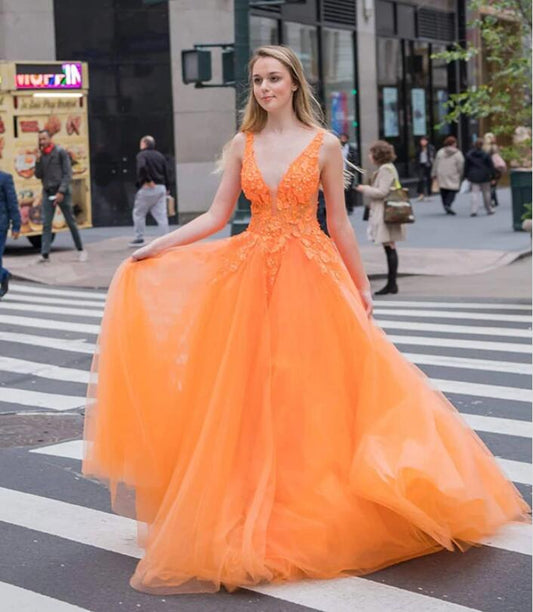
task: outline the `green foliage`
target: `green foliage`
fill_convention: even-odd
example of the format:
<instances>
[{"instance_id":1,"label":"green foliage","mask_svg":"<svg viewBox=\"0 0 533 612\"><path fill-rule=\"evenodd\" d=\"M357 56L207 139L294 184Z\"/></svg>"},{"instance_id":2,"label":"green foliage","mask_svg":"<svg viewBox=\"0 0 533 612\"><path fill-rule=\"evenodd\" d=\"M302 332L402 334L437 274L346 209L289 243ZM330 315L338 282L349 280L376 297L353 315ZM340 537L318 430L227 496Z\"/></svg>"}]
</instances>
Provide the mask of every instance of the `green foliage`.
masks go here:
<instances>
[{"instance_id":1,"label":"green foliage","mask_svg":"<svg viewBox=\"0 0 533 612\"><path fill-rule=\"evenodd\" d=\"M485 83L451 95L447 103L447 114L444 119L444 123L458 122L462 114L476 119L489 118L492 132L510 141L516 126L530 126L531 119L531 0L470 0L470 6L479 16L468 25L479 30L483 44L484 60L488 68L489 80ZM443 59L448 63L456 61L470 62L478 56L481 50L471 45L464 48L457 44L450 49L432 56L437 59ZM504 147L501 154L509 161L517 160L520 154L514 147Z\"/></svg>"},{"instance_id":2,"label":"green foliage","mask_svg":"<svg viewBox=\"0 0 533 612\"><path fill-rule=\"evenodd\" d=\"M521 220L524 221L530 219L532 219L532 205L533 204L529 203L528 204L524 204L525 213L521 216Z\"/></svg>"}]
</instances>

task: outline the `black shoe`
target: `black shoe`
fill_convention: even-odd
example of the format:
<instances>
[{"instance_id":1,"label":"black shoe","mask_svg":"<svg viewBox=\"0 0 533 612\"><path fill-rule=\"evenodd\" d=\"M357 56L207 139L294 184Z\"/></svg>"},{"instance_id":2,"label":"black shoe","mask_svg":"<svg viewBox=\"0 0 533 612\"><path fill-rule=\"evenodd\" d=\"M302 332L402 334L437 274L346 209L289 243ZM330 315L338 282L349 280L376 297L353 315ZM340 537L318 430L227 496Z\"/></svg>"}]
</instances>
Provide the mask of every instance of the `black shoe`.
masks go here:
<instances>
[{"instance_id":1,"label":"black shoe","mask_svg":"<svg viewBox=\"0 0 533 612\"><path fill-rule=\"evenodd\" d=\"M472 213L471 212L470 217L476 217L477 215L477 213Z\"/></svg>"},{"instance_id":2,"label":"black shoe","mask_svg":"<svg viewBox=\"0 0 533 612\"><path fill-rule=\"evenodd\" d=\"M128 246L131 247L135 248L143 246L145 243L144 239L142 238L136 238L134 239L128 243Z\"/></svg>"},{"instance_id":3,"label":"black shoe","mask_svg":"<svg viewBox=\"0 0 533 612\"><path fill-rule=\"evenodd\" d=\"M446 208L446 210L445 208L446 214L455 216L456 214L457 213L450 208Z\"/></svg>"},{"instance_id":4,"label":"black shoe","mask_svg":"<svg viewBox=\"0 0 533 612\"><path fill-rule=\"evenodd\" d=\"M0 298L5 296L9 289L9 281L11 277L11 273L7 273L3 280L1 281L0 286Z\"/></svg>"},{"instance_id":5,"label":"black shoe","mask_svg":"<svg viewBox=\"0 0 533 612\"><path fill-rule=\"evenodd\" d=\"M374 294L375 296L392 294L396 294L398 293L398 289L397 285L390 286L388 283L387 285L380 290L375 292Z\"/></svg>"}]
</instances>

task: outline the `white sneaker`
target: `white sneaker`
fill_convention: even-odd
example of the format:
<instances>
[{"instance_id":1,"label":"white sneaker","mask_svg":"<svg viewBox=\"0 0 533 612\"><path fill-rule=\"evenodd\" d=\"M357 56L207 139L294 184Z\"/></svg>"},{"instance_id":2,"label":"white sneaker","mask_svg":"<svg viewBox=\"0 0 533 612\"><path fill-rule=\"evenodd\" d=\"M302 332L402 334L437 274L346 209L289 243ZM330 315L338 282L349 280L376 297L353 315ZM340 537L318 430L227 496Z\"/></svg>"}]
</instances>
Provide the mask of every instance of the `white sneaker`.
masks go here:
<instances>
[{"instance_id":1,"label":"white sneaker","mask_svg":"<svg viewBox=\"0 0 533 612\"><path fill-rule=\"evenodd\" d=\"M84 250L79 251L78 254L78 261L81 262L87 262L88 260L88 255L87 251L83 249Z\"/></svg>"},{"instance_id":2,"label":"white sneaker","mask_svg":"<svg viewBox=\"0 0 533 612\"><path fill-rule=\"evenodd\" d=\"M45 257L42 255L40 255L36 262L36 263L41 264L50 263L50 261L49 257Z\"/></svg>"}]
</instances>

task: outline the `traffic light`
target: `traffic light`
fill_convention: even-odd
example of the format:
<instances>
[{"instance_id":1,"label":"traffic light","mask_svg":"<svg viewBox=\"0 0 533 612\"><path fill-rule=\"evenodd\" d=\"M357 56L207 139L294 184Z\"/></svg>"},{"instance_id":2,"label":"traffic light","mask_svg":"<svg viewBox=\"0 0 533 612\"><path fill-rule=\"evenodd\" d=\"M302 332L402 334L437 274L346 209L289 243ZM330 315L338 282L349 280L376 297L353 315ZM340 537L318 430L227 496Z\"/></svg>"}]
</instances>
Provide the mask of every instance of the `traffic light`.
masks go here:
<instances>
[{"instance_id":1,"label":"traffic light","mask_svg":"<svg viewBox=\"0 0 533 612\"><path fill-rule=\"evenodd\" d=\"M211 52L207 50L193 49L188 50L182 50L181 54L182 58L182 79L185 84L206 82L210 81L212 77L211 60Z\"/></svg>"}]
</instances>

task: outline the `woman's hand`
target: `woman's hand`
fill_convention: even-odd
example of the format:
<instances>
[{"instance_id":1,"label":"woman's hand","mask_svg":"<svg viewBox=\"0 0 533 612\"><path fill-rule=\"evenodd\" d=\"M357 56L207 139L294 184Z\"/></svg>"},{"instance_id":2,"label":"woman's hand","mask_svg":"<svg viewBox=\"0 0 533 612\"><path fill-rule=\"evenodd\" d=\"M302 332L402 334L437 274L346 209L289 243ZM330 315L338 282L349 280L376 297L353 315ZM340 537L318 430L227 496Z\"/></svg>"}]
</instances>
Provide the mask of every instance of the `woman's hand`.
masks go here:
<instances>
[{"instance_id":1,"label":"woman's hand","mask_svg":"<svg viewBox=\"0 0 533 612\"><path fill-rule=\"evenodd\" d=\"M364 305L366 314L370 318L373 312L373 302L372 297L371 290L372 289L368 288L359 292Z\"/></svg>"},{"instance_id":2,"label":"woman's hand","mask_svg":"<svg viewBox=\"0 0 533 612\"><path fill-rule=\"evenodd\" d=\"M138 261L152 257L156 255L157 253L152 244L150 244L140 248L133 252L131 256L134 261Z\"/></svg>"},{"instance_id":3,"label":"woman's hand","mask_svg":"<svg viewBox=\"0 0 533 612\"><path fill-rule=\"evenodd\" d=\"M356 190L361 193L364 193L365 191L365 185L360 184L356 186Z\"/></svg>"}]
</instances>

